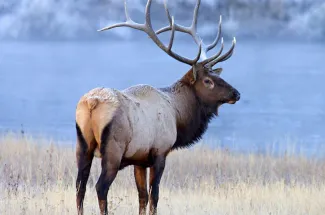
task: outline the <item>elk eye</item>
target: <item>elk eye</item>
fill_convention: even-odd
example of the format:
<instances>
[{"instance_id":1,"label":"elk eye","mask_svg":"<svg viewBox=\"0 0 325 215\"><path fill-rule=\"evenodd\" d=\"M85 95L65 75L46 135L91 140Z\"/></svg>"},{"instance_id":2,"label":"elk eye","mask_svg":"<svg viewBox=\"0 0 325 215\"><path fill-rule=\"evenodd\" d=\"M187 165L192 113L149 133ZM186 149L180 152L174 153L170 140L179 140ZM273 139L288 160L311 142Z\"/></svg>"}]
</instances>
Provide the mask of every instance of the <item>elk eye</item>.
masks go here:
<instances>
[{"instance_id":1,"label":"elk eye","mask_svg":"<svg viewBox=\"0 0 325 215\"><path fill-rule=\"evenodd\" d=\"M214 88L214 83L212 82L213 81L208 78L207 78L203 80L204 85L208 88L210 89Z\"/></svg>"},{"instance_id":2,"label":"elk eye","mask_svg":"<svg viewBox=\"0 0 325 215\"><path fill-rule=\"evenodd\" d=\"M208 79L205 79L204 82L205 84L210 85L213 83Z\"/></svg>"}]
</instances>

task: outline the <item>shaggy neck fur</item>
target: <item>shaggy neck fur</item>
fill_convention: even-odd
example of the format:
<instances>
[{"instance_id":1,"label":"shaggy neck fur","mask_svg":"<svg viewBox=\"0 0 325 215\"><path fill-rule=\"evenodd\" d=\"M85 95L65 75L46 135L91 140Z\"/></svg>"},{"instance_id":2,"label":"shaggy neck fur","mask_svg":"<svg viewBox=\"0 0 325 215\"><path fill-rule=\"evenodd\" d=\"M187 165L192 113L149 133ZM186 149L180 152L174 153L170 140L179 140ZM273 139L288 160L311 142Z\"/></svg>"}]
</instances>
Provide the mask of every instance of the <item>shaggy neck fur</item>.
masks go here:
<instances>
[{"instance_id":1,"label":"shaggy neck fur","mask_svg":"<svg viewBox=\"0 0 325 215\"><path fill-rule=\"evenodd\" d=\"M169 94L173 99L174 103L174 107L176 111L177 115L177 138L175 143L172 149L176 149L180 148L189 147L196 143L202 136L206 130L209 122L215 114L217 106L212 107L207 104L205 104L200 100L196 94L194 89L191 84L193 80L190 78L194 76L192 75L192 71L189 71L183 78L175 83L171 86L166 88L160 89Z\"/></svg>"}]
</instances>

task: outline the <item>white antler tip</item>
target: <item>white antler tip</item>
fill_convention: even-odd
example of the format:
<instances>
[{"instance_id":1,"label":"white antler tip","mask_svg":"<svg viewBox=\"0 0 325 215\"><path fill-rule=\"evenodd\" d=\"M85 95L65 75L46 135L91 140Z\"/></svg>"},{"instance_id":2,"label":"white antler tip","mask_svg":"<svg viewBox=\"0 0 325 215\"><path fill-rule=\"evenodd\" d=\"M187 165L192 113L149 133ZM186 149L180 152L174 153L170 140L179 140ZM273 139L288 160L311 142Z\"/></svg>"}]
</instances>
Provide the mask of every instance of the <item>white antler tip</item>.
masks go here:
<instances>
[{"instance_id":1,"label":"white antler tip","mask_svg":"<svg viewBox=\"0 0 325 215\"><path fill-rule=\"evenodd\" d=\"M234 44L236 44L236 37L234 37L233 40Z\"/></svg>"},{"instance_id":2,"label":"white antler tip","mask_svg":"<svg viewBox=\"0 0 325 215\"><path fill-rule=\"evenodd\" d=\"M224 43L224 40L222 36L221 41L221 43Z\"/></svg>"},{"instance_id":3,"label":"white antler tip","mask_svg":"<svg viewBox=\"0 0 325 215\"><path fill-rule=\"evenodd\" d=\"M219 21L221 24L222 20L222 15L220 15L220 21Z\"/></svg>"}]
</instances>

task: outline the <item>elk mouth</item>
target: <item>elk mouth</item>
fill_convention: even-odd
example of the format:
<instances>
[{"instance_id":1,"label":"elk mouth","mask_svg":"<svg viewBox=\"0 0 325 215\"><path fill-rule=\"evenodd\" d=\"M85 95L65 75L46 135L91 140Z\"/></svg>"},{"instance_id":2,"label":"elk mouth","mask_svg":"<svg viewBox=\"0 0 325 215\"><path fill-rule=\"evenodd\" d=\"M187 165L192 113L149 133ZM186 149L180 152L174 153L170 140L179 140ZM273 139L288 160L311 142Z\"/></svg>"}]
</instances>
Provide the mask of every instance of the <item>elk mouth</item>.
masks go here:
<instances>
[{"instance_id":1,"label":"elk mouth","mask_svg":"<svg viewBox=\"0 0 325 215\"><path fill-rule=\"evenodd\" d=\"M218 111L221 105L222 106L224 104L234 104L238 101L236 100L230 100L226 101L221 101L217 103L215 113L213 113L217 116L218 116L218 112L220 111Z\"/></svg>"},{"instance_id":2,"label":"elk mouth","mask_svg":"<svg viewBox=\"0 0 325 215\"><path fill-rule=\"evenodd\" d=\"M219 112L220 105L221 107L225 102L219 102L216 107L214 114L217 116L220 114L218 114Z\"/></svg>"},{"instance_id":3,"label":"elk mouth","mask_svg":"<svg viewBox=\"0 0 325 215\"><path fill-rule=\"evenodd\" d=\"M230 104L234 104L238 101L234 100L231 100L226 103Z\"/></svg>"}]
</instances>

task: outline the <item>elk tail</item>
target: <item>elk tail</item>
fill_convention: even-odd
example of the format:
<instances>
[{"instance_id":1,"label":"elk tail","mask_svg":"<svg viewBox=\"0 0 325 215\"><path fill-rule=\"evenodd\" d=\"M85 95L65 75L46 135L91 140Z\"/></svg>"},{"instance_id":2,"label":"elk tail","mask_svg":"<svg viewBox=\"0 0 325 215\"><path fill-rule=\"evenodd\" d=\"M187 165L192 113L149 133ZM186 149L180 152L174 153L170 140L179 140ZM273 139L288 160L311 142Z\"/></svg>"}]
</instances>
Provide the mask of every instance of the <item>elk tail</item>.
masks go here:
<instances>
[{"instance_id":1,"label":"elk tail","mask_svg":"<svg viewBox=\"0 0 325 215\"><path fill-rule=\"evenodd\" d=\"M90 98L87 100L88 109L90 112L91 114L92 110L93 110L95 109L99 102L98 98L94 97Z\"/></svg>"}]
</instances>

